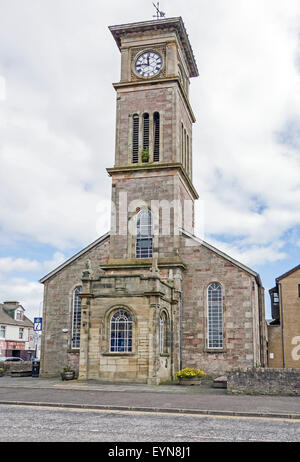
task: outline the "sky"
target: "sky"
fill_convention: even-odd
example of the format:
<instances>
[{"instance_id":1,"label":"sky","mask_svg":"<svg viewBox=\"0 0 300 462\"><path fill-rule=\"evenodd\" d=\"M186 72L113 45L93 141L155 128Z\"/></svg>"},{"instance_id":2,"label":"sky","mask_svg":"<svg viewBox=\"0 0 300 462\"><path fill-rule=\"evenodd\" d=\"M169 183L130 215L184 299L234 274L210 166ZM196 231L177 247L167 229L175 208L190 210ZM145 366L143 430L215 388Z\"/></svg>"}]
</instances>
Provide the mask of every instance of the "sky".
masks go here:
<instances>
[{"instance_id":1,"label":"sky","mask_svg":"<svg viewBox=\"0 0 300 462\"><path fill-rule=\"evenodd\" d=\"M115 91L112 84L120 79L120 53L107 26L151 19L155 12L151 0L109 0L0 0L0 301L17 300L22 304L31 319L42 314L43 287L39 279L110 229L111 181L105 169L114 165L115 131ZM167 18L182 16L190 39L200 76L191 80L190 99L196 119L193 130L193 180L200 197L196 209L196 234L203 239L259 273L266 291L267 318L271 316L268 289L274 286L277 277L300 263L300 0L164 0L159 3Z\"/></svg>"}]
</instances>

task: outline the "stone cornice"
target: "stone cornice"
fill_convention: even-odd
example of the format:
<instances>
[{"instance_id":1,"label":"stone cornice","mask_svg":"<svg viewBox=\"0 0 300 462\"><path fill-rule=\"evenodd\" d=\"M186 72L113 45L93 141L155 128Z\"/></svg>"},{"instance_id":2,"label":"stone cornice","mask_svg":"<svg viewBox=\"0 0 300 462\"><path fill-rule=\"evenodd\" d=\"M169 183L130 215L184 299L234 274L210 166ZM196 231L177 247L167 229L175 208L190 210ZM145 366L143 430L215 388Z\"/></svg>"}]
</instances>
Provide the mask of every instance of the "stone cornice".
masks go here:
<instances>
[{"instance_id":1,"label":"stone cornice","mask_svg":"<svg viewBox=\"0 0 300 462\"><path fill-rule=\"evenodd\" d=\"M187 107L189 114L193 123L195 123L196 119L189 101L187 97L186 93L183 89L182 85L178 76L172 76L174 77L157 78L154 80L143 80L123 82L113 83L113 86L116 90L124 88L135 87L144 86L148 86L152 87L159 84L177 82L179 85L180 91L183 98Z\"/></svg>"},{"instance_id":2,"label":"stone cornice","mask_svg":"<svg viewBox=\"0 0 300 462\"><path fill-rule=\"evenodd\" d=\"M106 169L109 175L111 176L115 174L129 172L148 171L168 169L176 169L180 171L194 199L198 199L199 196L186 172L181 163L173 163L158 163L148 164L144 163L140 164L133 164L111 168Z\"/></svg>"},{"instance_id":3,"label":"stone cornice","mask_svg":"<svg viewBox=\"0 0 300 462\"><path fill-rule=\"evenodd\" d=\"M131 262L127 260L118 260L112 261L107 264L100 265L100 268L104 270L115 270L134 269L151 268L152 264L152 258L147 261L136 262ZM179 268L186 269L186 265L180 260L169 261L158 260L158 267L161 268L165 267L170 268L181 267ZM107 278L112 277L116 277L116 275L111 275L107 274L106 276ZM103 274L101 277L105 277Z\"/></svg>"},{"instance_id":4,"label":"stone cornice","mask_svg":"<svg viewBox=\"0 0 300 462\"><path fill-rule=\"evenodd\" d=\"M197 66L190 42L183 21L181 17L159 19L141 22L110 26L109 28L120 50L121 48L121 40L122 36L127 36L131 33L140 33L157 30L170 30L175 31L184 52L189 69L190 77L197 77L199 74Z\"/></svg>"}]
</instances>

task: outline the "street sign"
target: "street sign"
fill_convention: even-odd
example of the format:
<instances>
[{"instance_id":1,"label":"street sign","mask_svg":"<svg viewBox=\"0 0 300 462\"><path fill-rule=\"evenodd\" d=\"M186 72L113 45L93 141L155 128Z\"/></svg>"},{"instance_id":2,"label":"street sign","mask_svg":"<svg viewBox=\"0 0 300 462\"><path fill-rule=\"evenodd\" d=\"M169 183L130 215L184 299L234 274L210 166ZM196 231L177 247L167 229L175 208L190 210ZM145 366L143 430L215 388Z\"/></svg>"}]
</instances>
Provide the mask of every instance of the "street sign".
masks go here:
<instances>
[{"instance_id":1,"label":"street sign","mask_svg":"<svg viewBox=\"0 0 300 462\"><path fill-rule=\"evenodd\" d=\"M34 318L34 326L33 330L36 331L42 331L42 318L40 317L36 318Z\"/></svg>"}]
</instances>

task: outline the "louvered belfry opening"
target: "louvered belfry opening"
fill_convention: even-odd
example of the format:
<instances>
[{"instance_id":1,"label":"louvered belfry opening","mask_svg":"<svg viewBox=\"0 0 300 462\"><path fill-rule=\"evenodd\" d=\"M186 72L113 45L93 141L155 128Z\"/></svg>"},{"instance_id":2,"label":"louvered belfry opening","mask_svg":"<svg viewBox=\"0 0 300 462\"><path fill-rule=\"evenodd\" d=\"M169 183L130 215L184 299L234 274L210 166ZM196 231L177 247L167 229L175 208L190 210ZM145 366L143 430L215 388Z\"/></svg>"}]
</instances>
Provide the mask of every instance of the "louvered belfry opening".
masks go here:
<instances>
[{"instance_id":1,"label":"louvered belfry opening","mask_svg":"<svg viewBox=\"0 0 300 462\"><path fill-rule=\"evenodd\" d=\"M145 150L149 150L149 114L147 113L146 112L143 116L143 149Z\"/></svg>"},{"instance_id":2,"label":"louvered belfry opening","mask_svg":"<svg viewBox=\"0 0 300 462\"><path fill-rule=\"evenodd\" d=\"M160 159L159 160L160 154L159 150L160 142L160 116L158 112L155 112L153 117L154 127L154 143L153 158L154 162L158 162Z\"/></svg>"},{"instance_id":3,"label":"louvered belfry opening","mask_svg":"<svg viewBox=\"0 0 300 462\"><path fill-rule=\"evenodd\" d=\"M132 150L132 162L134 163L138 163L139 159L139 116L136 114L134 114L133 117L133 131Z\"/></svg>"}]
</instances>

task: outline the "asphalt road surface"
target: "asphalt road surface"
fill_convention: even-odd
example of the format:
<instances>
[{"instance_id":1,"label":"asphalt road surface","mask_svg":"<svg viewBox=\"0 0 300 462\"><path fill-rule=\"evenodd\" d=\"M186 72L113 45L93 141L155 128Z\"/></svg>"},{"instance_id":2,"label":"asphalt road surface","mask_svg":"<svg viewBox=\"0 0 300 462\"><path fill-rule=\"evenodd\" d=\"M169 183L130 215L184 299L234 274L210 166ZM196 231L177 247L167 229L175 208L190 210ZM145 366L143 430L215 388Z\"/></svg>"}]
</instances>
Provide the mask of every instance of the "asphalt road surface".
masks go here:
<instances>
[{"instance_id":1,"label":"asphalt road surface","mask_svg":"<svg viewBox=\"0 0 300 462\"><path fill-rule=\"evenodd\" d=\"M175 414L131 412L88 410L13 405L0 405L0 442L178 442L259 442L263 441L272 442L300 442L300 420L276 419L257 418L202 416Z\"/></svg>"}]
</instances>

